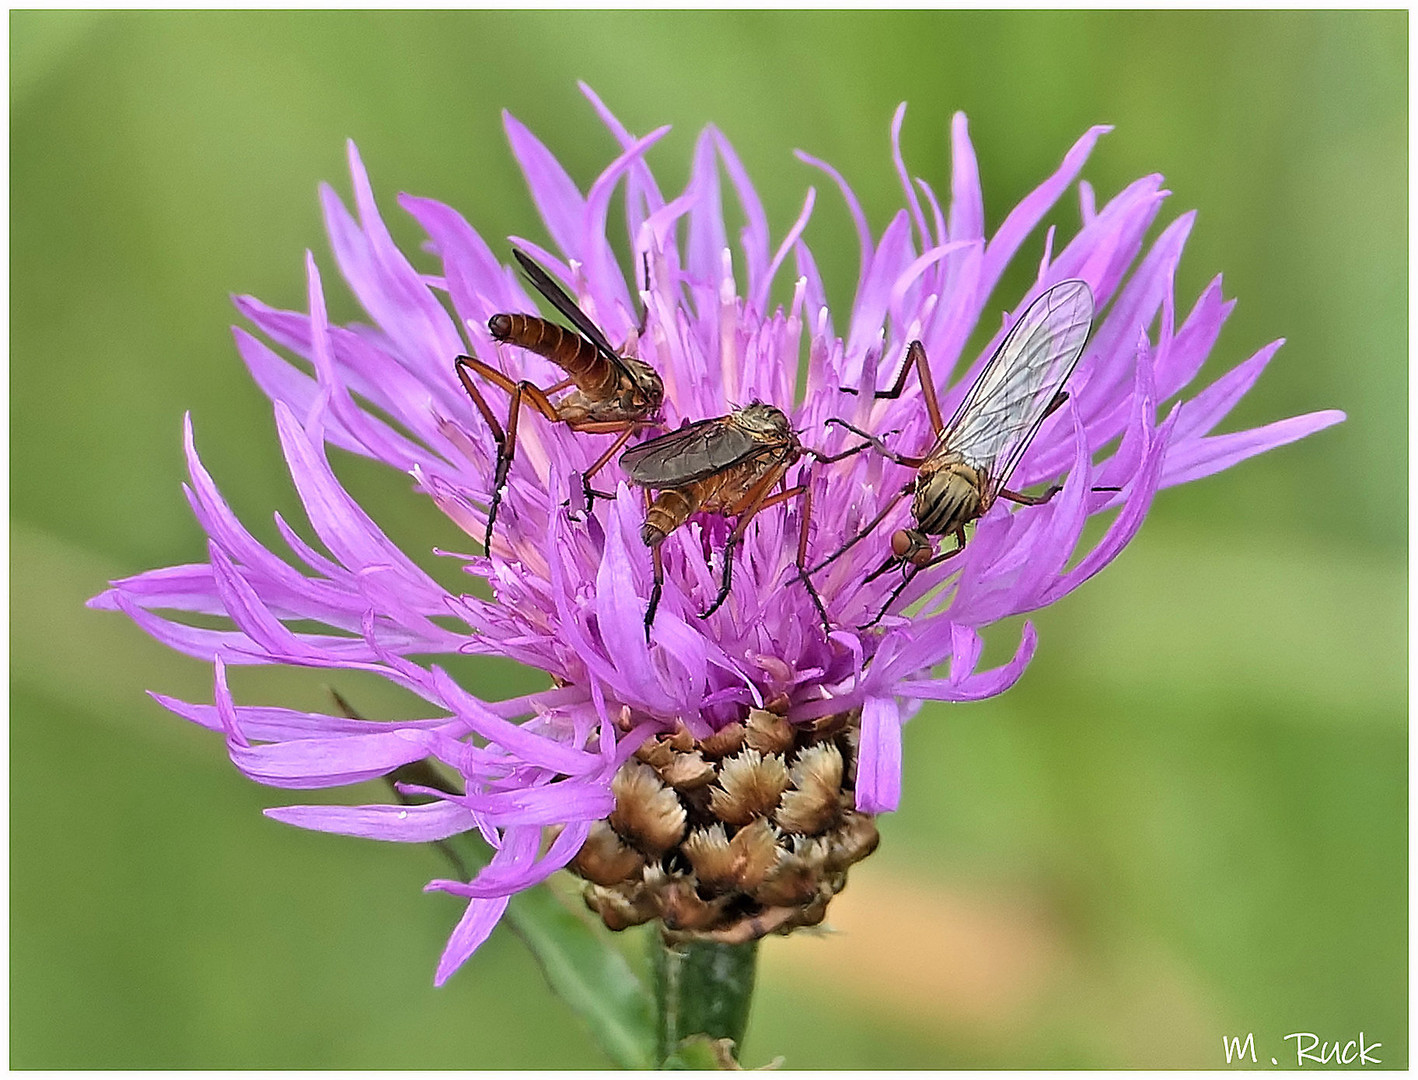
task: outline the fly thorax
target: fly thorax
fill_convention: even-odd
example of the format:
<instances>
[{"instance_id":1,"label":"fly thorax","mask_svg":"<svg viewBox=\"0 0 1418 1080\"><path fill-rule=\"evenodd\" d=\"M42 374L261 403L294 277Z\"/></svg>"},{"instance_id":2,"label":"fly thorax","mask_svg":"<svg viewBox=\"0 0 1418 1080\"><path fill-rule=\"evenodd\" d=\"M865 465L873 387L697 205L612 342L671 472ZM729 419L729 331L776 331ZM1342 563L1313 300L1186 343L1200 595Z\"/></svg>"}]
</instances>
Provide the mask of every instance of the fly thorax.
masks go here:
<instances>
[{"instance_id":1,"label":"fly thorax","mask_svg":"<svg viewBox=\"0 0 1418 1080\"><path fill-rule=\"evenodd\" d=\"M744 430L760 441L767 443L783 442L796 439L791 426L785 414L775 406L758 401L753 401L748 405L737 410L733 415L734 422Z\"/></svg>"},{"instance_id":2,"label":"fly thorax","mask_svg":"<svg viewBox=\"0 0 1418 1080\"><path fill-rule=\"evenodd\" d=\"M556 402L556 410L561 420L572 423L599 419L599 410L596 402L590 399L580 390L576 388Z\"/></svg>"},{"instance_id":3,"label":"fly thorax","mask_svg":"<svg viewBox=\"0 0 1418 1080\"><path fill-rule=\"evenodd\" d=\"M627 377L621 392L622 405L628 414L638 414L646 418L659 417L664 395L663 382L657 373L647 365L633 359L626 359Z\"/></svg>"},{"instance_id":4,"label":"fly thorax","mask_svg":"<svg viewBox=\"0 0 1418 1080\"><path fill-rule=\"evenodd\" d=\"M920 531L932 535L944 535L952 532L980 515L982 478L979 472L963 462L955 461L929 472L922 471L918 478L912 511Z\"/></svg>"}]
</instances>

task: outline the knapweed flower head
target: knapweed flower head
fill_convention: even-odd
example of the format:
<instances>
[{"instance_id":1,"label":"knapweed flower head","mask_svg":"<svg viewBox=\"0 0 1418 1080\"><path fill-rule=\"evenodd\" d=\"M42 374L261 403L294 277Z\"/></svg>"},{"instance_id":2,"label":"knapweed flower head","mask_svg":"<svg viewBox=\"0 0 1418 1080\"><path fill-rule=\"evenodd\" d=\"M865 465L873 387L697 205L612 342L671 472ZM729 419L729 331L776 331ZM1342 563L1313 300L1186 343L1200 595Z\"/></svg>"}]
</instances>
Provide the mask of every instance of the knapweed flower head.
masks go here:
<instances>
[{"instance_id":1,"label":"knapweed flower head","mask_svg":"<svg viewBox=\"0 0 1418 1080\"><path fill-rule=\"evenodd\" d=\"M607 497L585 508L580 480L617 436L580 431L523 408L492 545L485 554L440 553L469 575L467 587L449 591L391 542L334 475L330 446L398 468L475 542L483 539L500 442L459 384L453 360L465 354L546 390L566 376L540 355L494 341L489 318L539 310L505 257L447 205L405 194L398 203L425 231L437 269L423 272L391 241L357 150L349 147L355 213L328 187L320 192L335 263L370 322L332 326L315 257L307 255L308 312L282 311L241 296L236 348L273 405L280 444L319 548L277 515L289 555L263 547L233 514L199 458L190 417L185 428L189 501L208 538L208 560L117 581L91 605L124 612L160 641L214 664L212 705L154 696L177 715L224 733L233 762L247 777L278 788L319 788L365 781L430 758L443 782L400 785L410 804L284 806L269 816L309 829L419 843L479 829L495 853L473 880L430 883L470 901L437 969L440 983L488 936L513 894L570 865L590 881L588 899L612 927L659 917L669 929L737 940L818 920L851 864L876 844L871 817L899 804L902 723L926 700L971 701L1003 692L1021 676L1037 645L1028 623L1010 662L981 670L983 628L1058 600L1107 565L1136 534L1158 489L1197 479L1338 421L1323 411L1231 434L1212 434L1270 361L1279 341L1185 398L1231 309L1217 277L1181 315L1172 283L1194 216L1186 213L1145 241L1166 196L1160 176L1142 177L1100 205L1079 175L1104 126L1086 131L1057 168L987 236L982 192L964 115L953 118L948 202L908 173L898 146L904 105L890 132L905 205L876 238L847 182L828 165L800 153L842 192L856 227L861 259L851 311L833 313L805 236L816 193L776 239L744 167L718 130L701 133L685 191L662 193L645 159L669 128L635 138L586 90L620 151L584 194L543 144L510 115L505 128L551 242L512 241L555 278L618 351L647 363L665 384L658 427L637 431L631 443L759 401L783 410L804 446L830 457L857 438L828 419L844 419L907 456L923 454L935 438L917 381L880 400L913 340L923 344L946 417L955 409L1019 312L1052 284L1085 281L1098 313L1063 406L1043 424L1010 481L1014 490L1061 480L1063 490L1043 506L991 505L960 554L915 575L874 625L902 575L878 574L893 531L911 525L909 501L900 500L876 529L814 574L827 625L797 571L800 537L813 567L872 522L913 472L872 450L828 464L803 456L783 481L811 489L811 514L801 498L783 499L754 516L738 545L729 597L709 618L733 517L699 513L663 540L663 593L648 635L644 621L655 568L642 534L646 499L614 458L595 475ZM426 719L388 722L233 701L227 668L270 664L377 673L427 702ZM487 701L454 680L436 658L454 652L507 657L547 672L549 689L511 700ZM1070 237L1048 225L1033 286L1021 297L996 293L1006 267L1071 189L1082 224ZM621 188L631 265L619 264L606 233ZM747 226L730 241L720 168ZM1077 550L1093 514L1111 516L1093 547ZM978 354L966 346L981 321L999 332ZM489 381L482 390L492 409L506 409L508 395ZM193 615L225 617L225 626L194 625Z\"/></svg>"}]
</instances>

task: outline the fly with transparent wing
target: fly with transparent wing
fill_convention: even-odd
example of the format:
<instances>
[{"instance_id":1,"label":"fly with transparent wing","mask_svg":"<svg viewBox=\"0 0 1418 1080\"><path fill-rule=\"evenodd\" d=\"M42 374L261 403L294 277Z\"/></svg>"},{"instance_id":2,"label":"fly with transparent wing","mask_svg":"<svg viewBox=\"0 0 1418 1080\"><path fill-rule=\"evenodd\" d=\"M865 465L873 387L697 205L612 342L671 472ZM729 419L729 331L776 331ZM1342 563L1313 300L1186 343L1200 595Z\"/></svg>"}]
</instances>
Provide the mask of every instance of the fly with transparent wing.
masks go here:
<instances>
[{"instance_id":1,"label":"fly with transparent wing","mask_svg":"<svg viewBox=\"0 0 1418 1080\"><path fill-rule=\"evenodd\" d=\"M916 573L959 554L966 544L965 525L985 514L999 497L1024 505L1044 504L1061 489L1057 484L1036 497L1009 490L1007 483L1045 419L1067 400L1063 387L1083 353L1094 315L1092 292L1082 280L1066 280L1042 293L1015 323L948 423L943 422L924 348L919 341L912 342L893 388L875 393L878 398L899 398L911 371L916 370L936 440L923 456L896 454L875 437L839 419L828 420L867 438L882 455L917 472L862 531L808 572L814 574L873 531L906 495L915 492L911 509L915 527L897 530L891 538L891 556L866 580L871 580L898 566L904 577L870 625L881 619ZM937 555L932 537L954 535L956 546Z\"/></svg>"}]
</instances>

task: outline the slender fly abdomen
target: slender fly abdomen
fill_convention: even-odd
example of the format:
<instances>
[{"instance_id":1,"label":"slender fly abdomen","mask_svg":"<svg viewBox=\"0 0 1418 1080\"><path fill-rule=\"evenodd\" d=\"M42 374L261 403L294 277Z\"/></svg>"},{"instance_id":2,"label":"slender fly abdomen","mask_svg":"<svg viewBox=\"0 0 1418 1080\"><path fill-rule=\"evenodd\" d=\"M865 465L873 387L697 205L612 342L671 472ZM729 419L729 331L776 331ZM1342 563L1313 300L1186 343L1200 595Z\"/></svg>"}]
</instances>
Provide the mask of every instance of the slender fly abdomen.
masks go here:
<instances>
[{"instance_id":1,"label":"slender fly abdomen","mask_svg":"<svg viewBox=\"0 0 1418 1080\"><path fill-rule=\"evenodd\" d=\"M649 547L656 547L672 532L697 511L701 501L697 490L692 487L684 489L667 489L660 492L647 509L641 532L642 541Z\"/></svg>"},{"instance_id":2,"label":"slender fly abdomen","mask_svg":"<svg viewBox=\"0 0 1418 1080\"><path fill-rule=\"evenodd\" d=\"M609 392L616 379L616 374L596 346L581 335L540 317L518 313L499 313L489 319L488 328L495 340L522 348L542 356L568 373L580 390L597 397L597 391Z\"/></svg>"},{"instance_id":3,"label":"slender fly abdomen","mask_svg":"<svg viewBox=\"0 0 1418 1080\"><path fill-rule=\"evenodd\" d=\"M733 467L678 488L667 488L660 491L647 510L642 529L642 540L649 546L655 546L698 511L722 512L744 494L774 463L771 459L765 461L751 460L747 463Z\"/></svg>"}]
</instances>

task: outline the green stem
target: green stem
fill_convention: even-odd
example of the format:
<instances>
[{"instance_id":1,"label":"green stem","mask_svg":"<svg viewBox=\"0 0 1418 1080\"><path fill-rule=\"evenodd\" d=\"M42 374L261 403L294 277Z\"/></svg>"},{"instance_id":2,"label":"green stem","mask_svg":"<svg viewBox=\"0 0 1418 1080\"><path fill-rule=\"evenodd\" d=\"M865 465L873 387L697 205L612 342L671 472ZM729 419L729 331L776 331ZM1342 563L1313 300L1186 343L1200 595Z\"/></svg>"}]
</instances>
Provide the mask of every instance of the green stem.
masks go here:
<instances>
[{"instance_id":1,"label":"green stem","mask_svg":"<svg viewBox=\"0 0 1418 1080\"><path fill-rule=\"evenodd\" d=\"M701 1035L713 1040L728 1038L740 1048L748 1019L755 978L758 941L738 946L698 942L669 945L655 935L654 958L654 987L659 1011L658 1056L662 1063L673 1056L684 1039Z\"/></svg>"}]
</instances>

